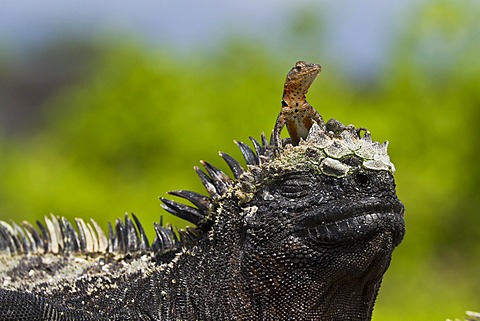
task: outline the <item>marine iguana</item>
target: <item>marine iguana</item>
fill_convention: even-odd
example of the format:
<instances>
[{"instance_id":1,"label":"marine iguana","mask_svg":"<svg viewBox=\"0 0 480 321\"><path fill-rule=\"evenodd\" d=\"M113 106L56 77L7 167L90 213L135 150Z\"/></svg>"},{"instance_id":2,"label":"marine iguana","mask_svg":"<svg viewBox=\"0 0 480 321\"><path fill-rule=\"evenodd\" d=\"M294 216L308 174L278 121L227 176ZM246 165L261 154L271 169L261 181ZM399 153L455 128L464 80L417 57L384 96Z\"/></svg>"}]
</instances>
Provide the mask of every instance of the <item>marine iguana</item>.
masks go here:
<instances>
[{"instance_id":1,"label":"marine iguana","mask_svg":"<svg viewBox=\"0 0 480 321\"><path fill-rule=\"evenodd\" d=\"M312 123L307 136L294 145L287 140L276 142L262 134L260 142L251 137L253 148L242 142L236 142L246 160L246 167L226 153L220 153L232 171L233 179L208 162L202 161L205 170L194 168L207 191L207 196L192 191L178 190L169 194L188 200L192 206L162 198L163 206L167 211L192 223L195 227L175 231L171 226L154 223L156 239L150 244L137 217L132 215L109 226L108 238L95 221L87 223L80 219L76 220L76 230L67 219L51 216L36 228L26 221L20 224L0 222L0 320L332 320L370 320L383 275L389 265L394 248L402 241L405 232L404 207L396 195L393 175L395 171L387 153L387 143L373 142L369 131L331 120L325 124Z\"/></svg>"}]
</instances>

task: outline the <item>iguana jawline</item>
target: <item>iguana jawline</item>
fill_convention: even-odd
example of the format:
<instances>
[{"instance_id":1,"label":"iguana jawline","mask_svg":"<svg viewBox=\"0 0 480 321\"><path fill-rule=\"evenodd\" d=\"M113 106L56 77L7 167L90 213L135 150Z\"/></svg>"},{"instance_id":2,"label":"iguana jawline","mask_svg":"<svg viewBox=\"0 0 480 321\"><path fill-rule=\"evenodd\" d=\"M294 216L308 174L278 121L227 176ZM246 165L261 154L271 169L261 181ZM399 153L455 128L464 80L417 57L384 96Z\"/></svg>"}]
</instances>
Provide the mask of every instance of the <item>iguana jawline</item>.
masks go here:
<instances>
[{"instance_id":1,"label":"iguana jawline","mask_svg":"<svg viewBox=\"0 0 480 321\"><path fill-rule=\"evenodd\" d=\"M320 225L331 225L346 220L352 220L353 218L375 214L381 215L382 214L394 214L403 217L404 211L404 207L402 203L398 202L394 204L383 204L379 201L371 202L354 205L348 208L341 208L334 211L328 211L328 209L324 212L314 214L306 216L298 225L304 228L308 228Z\"/></svg>"}]
</instances>

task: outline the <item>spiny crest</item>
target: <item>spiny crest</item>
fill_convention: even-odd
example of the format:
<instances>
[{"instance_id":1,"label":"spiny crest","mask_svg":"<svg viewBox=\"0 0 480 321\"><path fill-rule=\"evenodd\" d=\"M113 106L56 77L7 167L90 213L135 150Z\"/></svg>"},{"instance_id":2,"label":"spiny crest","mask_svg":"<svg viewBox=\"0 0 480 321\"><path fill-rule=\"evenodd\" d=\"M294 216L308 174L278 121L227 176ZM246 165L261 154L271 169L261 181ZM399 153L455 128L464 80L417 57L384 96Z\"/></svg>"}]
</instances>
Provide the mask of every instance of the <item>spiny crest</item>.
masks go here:
<instances>
[{"instance_id":1,"label":"spiny crest","mask_svg":"<svg viewBox=\"0 0 480 321\"><path fill-rule=\"evenodd\" d=\"M183 230L174 230L171 225L164 226L161 218L159 223L154 223L154 228L156 235L154 242L150 244L142 225L136 216L132 214L133 221L127 214L123 220L117 219L114 225L108 222L108 238L95 220L87 222L79 218L75 219L76 228L66 218L53 215L45 218L45 224L37 220L35 227L26 220L19 225L14 222L8 223L0 220L0 252L6 253L10 255L23 254L40 254L47 253L67 255L74 253L94 254L99 253L143 253L150 251L157 253L164 253L170 250L178 248L198 238L200 231L196 228L187 228ZM199 227L204 226L208 221L214 201L234 186L235 181L223 172L208 162L200 161L206 172L197 167L194 168L210 197L191 191L182 190L172 191L168 194L187 199L193 206L183 204L161 197L162 206L166 211ZM259 155L264 155L268 144L266 137L262 133L262 144L251 137L255 151L242 142L236 142L245 158L248 165L260 165ZM245 171L238 161L226 153L219 152L231 170L235 180L239 179Z\"/></svg>"},{"instance_id":2,"label":"spiny crest","mask_svg":"<svg viewBox=\"0 0 480 321\"><path fill-rule=\"evenodd\" d=\"M353 169L341 160L354 155L362 161L362 166L367 169L394 172L394 167L389 158L387 151L387 142L381 144L372 141L370 133L363 128L357 129L352 125L345 126L332 118L323 129L315 123L311 128L308 137L297 146L293 146L285 140L283 146L278 147L262 133L260 142L250 136L253 148L242 142L235 141L246 161L247 169L243 168L237 160L223 152L218 153L230 167L234 180L209 162L201 161L205 171L195 166L194 168L209 196L190 191L182 190L171 191L169 194L188 200L192 206L184 204L161 197L162 207L168 212L197 226L183 230L175 230L169 225L164 226L161 218L160 223L154 223L156 239L150 244L143 228L137 217L132 214L133 222L127 214L124 221L117 219L114 226L109 223L107 237L100 227L92 218L90 223L80 219L75 219L76 230L68 220L53 215L45 218L45 224L37 221L37 228L27 222L23 222L19 225L14 222L9 224L0 220L0 252L15 254L51 253L56 254L85 253L143 253L150 251L157 253L164 253L195 241L209 226L214 217L214 209L216 204L227 192L237 190L237 195L250 193L266 174L275 171L298 170L302 168L326 175L341 177L348 175ZM241 202L248 202L249 198L245 197Z\"/></svg>"},{"instance_id":3,"label":"spiny crest","mask_svg":"<svg viewBox=\"0 0 480 321\"><path fill-rule=\"evenodd\" d=\"M108 224L108 238L101 227L92 218L89 223L79 218L75 219L76 230L66 218L53 215L45 218L45 224L39 221L36 222L37 228L25 220L19 226L16 222L7 223L0 220L0 251L11 255L22 254L40 254L47 253L67 255L74 253L92 254L97 253L144 253L150 250L156 250L166 251L179 246L189 238L191 233L187 231L182 232L179 239L170 225L164 226L155 224L156 237L154 242L150 245L144 229L137 217L132 213L133 222L127 214L124 221L117 219L115 225Z\"/></svg>"},{"instance_id":4,"label":"spiny crest","mask_svg":"<svg viewBox=\"0 0 480 321\"><path fill-rule=\"evenodd\" d=\"M170 200L164 198L160 198L163 203L163 208L170 213L194 224L201 230L213 217L213 210L215 202L229 191L238 188L236 184L243 179L244 174L247 172L237 160L231 156L220 151L219 154L227 164L233 175L233 179L213 165L205 161L200 161L206 171L204 171L195 165L194 169L209 195L209 197L190 191L181 190L169 192L169 194L183 198L189 201L193 206L183 204ZM254 147L253 149L243 142L235 141L245 159L246 163L248 167L261 165L263 161L273 156L274 146L268 142L266 136L262 133L260 142L251 136L250 139Z\"/></svg>"}]
</instances>

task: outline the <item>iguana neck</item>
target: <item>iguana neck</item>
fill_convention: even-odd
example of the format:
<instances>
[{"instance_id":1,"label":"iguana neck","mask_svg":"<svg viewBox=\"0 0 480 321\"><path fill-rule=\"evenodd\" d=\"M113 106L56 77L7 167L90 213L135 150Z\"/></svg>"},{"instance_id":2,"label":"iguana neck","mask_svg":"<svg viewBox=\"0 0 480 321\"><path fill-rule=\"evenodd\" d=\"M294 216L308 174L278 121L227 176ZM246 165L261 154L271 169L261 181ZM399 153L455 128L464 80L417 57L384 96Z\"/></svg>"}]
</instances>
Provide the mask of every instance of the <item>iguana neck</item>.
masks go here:
<instances>
[{"instance_id":1,"label":"iguana neck","mask_svg":"<svg viewBox=\"0 0 480 321\"><path fill-rule=\"evenodd\" d=\"M301 262L295 264L295 258L279 267L278 257L264 258L270 255L263 250L244 258L242 269L247 285L247 292L253 305L257 319L266 320L286 320L294 316L301 316L300 320L370 320L383 275L387 269L391 260L391 250L393 245L389 237L382 239L384 235L368 240L360 249L347 253L343 252L337 258L319 258L315 265L322 266L329 264L333 267L337 266L339 271L336 275L335 270L317 269L313 266L306 267ZM362 252L368 253L376 251L375 259L361 262L354 262L352 258L360 258ZM385 251L378 251L377 242L385 245Z\"/></svg>"}]
</instances>

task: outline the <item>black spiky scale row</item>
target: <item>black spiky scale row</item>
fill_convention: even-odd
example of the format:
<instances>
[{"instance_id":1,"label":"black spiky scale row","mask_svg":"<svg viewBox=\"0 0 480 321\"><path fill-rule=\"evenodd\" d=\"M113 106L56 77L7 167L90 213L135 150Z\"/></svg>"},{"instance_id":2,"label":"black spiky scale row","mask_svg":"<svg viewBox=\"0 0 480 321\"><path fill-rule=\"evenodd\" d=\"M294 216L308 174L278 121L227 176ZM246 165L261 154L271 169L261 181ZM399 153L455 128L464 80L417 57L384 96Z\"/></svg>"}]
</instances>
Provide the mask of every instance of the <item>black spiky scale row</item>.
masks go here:
<instances>
[{"instance_id":1,"label":"black spiky scale row","mask_svg":"<svg viewBox=\"0 0 480 321\"><path fill-rule=\"evenodd\" d=\"M239 163L239 162L229 155L225 153L221 152L219 152L219 154L225 161L234 175L235 179L239 179L240 177L244 172L244 170Z\"/></svg>"},{"instance_id":2,"label":"black spiky scale row","mask_svg":"<svg viewBox=\"0 0 480 321\"><path fill-rule=\"evenodd\" d=\"M175 245L178 241L178 239L175 234L170 224L166 228L162 226L162 223L156 223L155 221L154 226L156 236L159 241L159 242L153 244L153 247L154 251L162 253L171 248L175 246Z\"/></svg>"},{"instance_id":3,"label":"black spiky scale row","mask_svg":"<svg viewBox=\"0 0 480 321\"><path fill-rule=\"evenodd\" d=\"M45 224L37 221L38 230L27 222L22 222L20 226L13 222L9 224L0 220L0 251L11 255L22 254L38 254L49 253L67 255L74 253L144 253L152 250L156 251L160 249L164 251L182 246L182 240L191 240L192 231L178 231L181 236L179 240L172 227L168 226L155 225L156 238L154 242L150 245L143 227L136 216L132 214L133 221L127 214L124 221L117 219L114 227L110 222L108 228L108 238L98 224L92 218L91 223L80 219L75 219L76 229L67 219L52 215L45 218Z\"/></svg>"},{"instance_id":4,"label":"black spiky scale row","mask_svg":"<svg viewBox=\"0 0 480 321\"><path fill-rule=\"evenodd\" d=\"M205 188L210 196L210 199L197 193L183 190L171 192L169 194L181 197L191 202L196 208L163 198L159 198L164 203L163 208L170 213L176 216L186 220L200 227L208 221L212 207L212 200L222 195L234 186L235 182L230 177L213 165L202 160L201 163L204 167L206 172L202 171L199 167L195 166L194 169ZM245 159L247 165L259 165L262 160L261 156L267 155L268 147L272 145L268 143L266 136L262 132L261 139L261 143L254 138L250 137L254 147L253 149L243 142L235 141ZM239 179L245 171L237 160L226 153L220 152L219 154L226 162L233 174L235 180Z\"/></svg>"},{"instance_id":5,"label":"black spiky scale row","mask_svg":"<svg viewBox=\"0 0 480 321\"><path fill-rule=\"evenodd\" d=\"M96 221L86 222L82 219L75 219L76 230L67 219L55 216L45 217L45 224L37 221L37 229L28 222L23 222L19 225L14 222L8 223L0 221L0 251L12 254L33 254L50 253L67 255L71 253L132 253L152 251L156 253L164 253L171 249L175 249L198 238L200 231L196 228L189 228L175 232L171 225L163 226L162 217L159 223L154 223L154 228L156 235L154 242L150 245L142 225L136 216L132 214L133 221L127 214L123 220L117 219L114 226L108 222L108 238ZM179 190L168 193L188 200L193 206L182 204L162 197L163 208L170 213L201 227L206 224L213 206L212 200L222 195L235 185L235 181L223 172L208 162L201 161L206 173L198 167L194 167L196 172L210 197L205 196L191 191ZM261 143L250 136L254 149L242 142L234 141L239 147L248 165L259 165L261 161L261 156L265 155L269 144L262 132ZM245 171L238 161L226 153L218 153L225 161L231 170L235 179L239 179Z\"/></svg>"},{"instance_id":6,"label":"black spiky scale row","mask_svg":"<svg viewBox=\"0 0 480 321\"><path fill-rule=\"evenodd\" d=\"M244 143L239 141L235 141L236 145L237 144L241 151L246 161L247 165L259 165L260 160L258 156L249 146Z\"/></svg>"},{"instance_id":7,"label":"black spiky scale row","mask_svg":"<svg viewBox=\"0 0 480 321\"><path fill-rule=\"evenodd\" d=\"M199 209L186 205L177 202L161 197L160 200L165 204L161 206L168 212L180 218L188 221L196 225L198 225L202 222L204 218L204 214Z\"/></svg>"}]
</instances>

